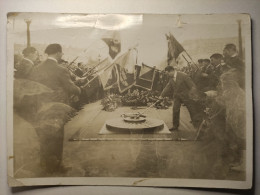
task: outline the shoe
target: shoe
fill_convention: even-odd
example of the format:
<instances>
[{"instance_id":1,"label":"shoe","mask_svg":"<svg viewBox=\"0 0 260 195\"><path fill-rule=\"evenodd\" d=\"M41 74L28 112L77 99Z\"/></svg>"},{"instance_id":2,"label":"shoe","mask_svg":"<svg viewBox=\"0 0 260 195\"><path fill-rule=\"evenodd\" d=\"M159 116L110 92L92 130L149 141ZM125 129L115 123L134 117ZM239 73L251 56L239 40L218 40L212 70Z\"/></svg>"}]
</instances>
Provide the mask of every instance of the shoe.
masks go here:
<instances>
[{"instance_id":1,"label":"shoe","mask_svg":"<svg viewBox=\"0 0 260 195\"><path fill-rule=\"evenodd\" d=\"M173 127L168 130L172 131L178 131L178 127Z\"/></svg>"},{"instance_id":2,"label":"shoe","mask_svg":"<svg viewBox=\"0 0 260 195\"><path fill-rule=\"evenodd\" d=\"M242 164L241 164L237 166L232 166L231 165L230 170L240 172L245 171L245 166Z\"/></svg>"}]
</instances>

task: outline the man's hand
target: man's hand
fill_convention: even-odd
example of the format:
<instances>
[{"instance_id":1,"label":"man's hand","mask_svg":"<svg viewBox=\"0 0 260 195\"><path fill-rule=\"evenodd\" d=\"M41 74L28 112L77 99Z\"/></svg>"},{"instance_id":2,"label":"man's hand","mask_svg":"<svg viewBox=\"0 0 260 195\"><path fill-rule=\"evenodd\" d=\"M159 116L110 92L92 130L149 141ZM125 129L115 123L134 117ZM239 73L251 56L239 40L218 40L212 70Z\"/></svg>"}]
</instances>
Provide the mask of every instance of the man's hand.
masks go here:
<instances>
[{"instance_id":1,"label":"man's hand","mask_svg":"<svg viewBox=\"0 0 260 195\"><path fill-rule=\"evenodd\" d=\"M208 97L214 98L215 97L218 95L217 92L218 91L211 90L210 91L204 92L207 96Z\"/></svg>"},{"instance_id":2,"label":"man's hand","mask_svg":"<svg viewBox=\"0 0 260 195\"><path fill-rule=\"evenodd\" d=\"M204 77L208 77L208 74L206 73L202 73L201 76Z\"/></svg>"}]
</instances>

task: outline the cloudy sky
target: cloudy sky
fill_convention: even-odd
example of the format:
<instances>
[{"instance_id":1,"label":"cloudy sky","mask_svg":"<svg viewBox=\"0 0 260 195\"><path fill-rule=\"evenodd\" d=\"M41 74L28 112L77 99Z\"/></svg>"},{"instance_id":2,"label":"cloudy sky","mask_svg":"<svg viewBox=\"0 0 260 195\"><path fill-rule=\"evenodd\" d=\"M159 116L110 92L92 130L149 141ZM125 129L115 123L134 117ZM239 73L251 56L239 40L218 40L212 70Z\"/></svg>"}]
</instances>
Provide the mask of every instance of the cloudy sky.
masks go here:
<instances>
[{"instance_id":1,"label":"cloudy sky","mask_svg":"<svg viewBox=\"0 0 260 195\"><path fill-rule=\"evenodd\" d=\"M115 31L119 32L123 52L134 45L138 45L138 57L139 62L143 62L152 66L157 64L166 59L167 51L167 42L165 37L165 33L171 32L181 44L184 40L208 39L225 38L238 36L238 30L237 19L242 20L242 35L244 32L245 27L249 27L248 18L246 15L166 15L124 15L114 14L110 15L64 14L30 13L11 14L8 19L8 33L14 35L12 38L14 43L26 44L26 26L25 19L30 19L31 23L30 27L31 33L31 42L43 44L59 43L63 46L83 49L81 55L89 57L90 55L96 57L100 55L104 58L108 53L108 49L105 43L100 39L106 37L111 37ZM180 21L185 24L180 25ZM69 54L64 54L68 56Z\"/></svg>"}]
</instances>

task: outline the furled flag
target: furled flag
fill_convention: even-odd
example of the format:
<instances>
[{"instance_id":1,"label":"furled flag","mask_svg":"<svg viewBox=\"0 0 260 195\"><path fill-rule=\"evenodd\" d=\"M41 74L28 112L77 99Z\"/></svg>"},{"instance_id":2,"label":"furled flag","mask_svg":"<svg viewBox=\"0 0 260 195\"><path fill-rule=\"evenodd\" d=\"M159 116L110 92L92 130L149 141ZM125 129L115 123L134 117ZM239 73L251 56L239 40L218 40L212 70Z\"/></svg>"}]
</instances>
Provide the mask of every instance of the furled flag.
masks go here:
<instances>
[{"instance_id":1,"label":"furled flag","mask_svg":"<svg viewBox=\"0 0 260 195\"><path fill-rule=\"evenodd\" d=\"M142 65L139 76L136 80L136 84L135 85L142 88L147 90L151 90L153 87L153 83L155 75L155 71L156 71L155 67L151 67L147 65L143 64Z\"/></svg>"},{"instance_id":2,"label":"furled flag","mask_svg":"<svg viewBox=\"0 0 260 195\"><path fill-rule=\"evenodd\" d=\"M118 76L118 84L119 92L121 93L125 91L131 87L135 84L135 68L137 55L137 51L135 48L131 48L125 53L117 59L116 59L115 63L117 68Z\"/></svg>"},{"instance_id":3,"label":"furled flag","mask_svg":"<svg viewBox=\"0 0 260 195\"><path fill-rule=\"evenodd\" d=\"M107 38L103 38L102 40L108 45L109 49L109 55L110 55L112 59L116 59L114 58L120 53L121 49L121 45L120 34L118 32L114 32L112 36L113 37Z\"/></svg>"}]
</instances>

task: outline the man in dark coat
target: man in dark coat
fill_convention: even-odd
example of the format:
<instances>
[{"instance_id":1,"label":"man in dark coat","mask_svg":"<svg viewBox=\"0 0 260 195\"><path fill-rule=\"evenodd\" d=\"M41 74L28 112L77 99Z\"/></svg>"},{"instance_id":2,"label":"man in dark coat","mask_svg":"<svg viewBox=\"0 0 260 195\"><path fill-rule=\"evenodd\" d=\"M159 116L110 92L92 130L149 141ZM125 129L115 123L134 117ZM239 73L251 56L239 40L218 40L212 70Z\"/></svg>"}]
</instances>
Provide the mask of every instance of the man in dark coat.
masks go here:
<instances>
[{"instance_id":1,"label":"man in dark coat","mask_svg":"<svg viewBox=\"0 0 260 195\"><path fill-rule=\"evenodd\" d=\"M243 90L245 87L245 65L243 61L238 57L238 52L236 46L237 45L231 44L227 44L224 48L223 52L225 64L236 72L236 79L239 84L239 85Z\"/></svg>"},{"instance_id":2,"label":"man in dark coat","mask_svg":"<svg viewBox=\"0 0 260 195\"><path fill-rule=\"evenodd\" d=\"M169 82L168 83L164 89L161 95L163 97L172 92L173 94L174 105L173 106L173 128L169 129L171 130L178 130L180 117L180 109L182 102L186 106L190 114L191 119L193 124L195 128L198 128L202 121L203 115L203 109L197 102L198 98L198 94L195 85L189 76L188 77L185 73L177 72L172 66L168 66L164 69L170 78Z\"/></svg>"},{"instance_id":3,"label":"man in dark coat","mask_svg":"<svg viewBox=\"0 0 260 195\"><path fill-rule=\"evenodd\" d=\"M70 115L73 110L70 106L67 105L71 96L78 96L81 92L80 88L75 85L71 79L69 71L65 68L58 65L59 60L60 61L63 54L62 51L62 47L58 44L49 44L44 52L48 55L48 59L38 66L34 68L30 78L33 80L45 85L54 91L51 93L47 93L38 97L37 102L38 107L37 109L36 118L34 126L39 137L40 143L40 160L41 166L44 171L43 176L58 176L59 174L63 174L68 170L62 165L63 144L64 130L64 126L68 120Z\"/></svg>"},{"instance_id":4,"label":"man in dark coat","mask_svg":"<svg viewBox=\"0 0 260 195\"><path fill-rule=\"evenodd\" d=\"M32 73L30 78L33 80L45 85L54 91L52 94L47 94L47 96L42 98L42 101L55 102L60 102L64 103L69 104L69 99L73 96L78 96L81 92L80 88L75 85L71 79L70 72L65 68L59 65L58 62L60 61L63 54L62 51L62 47L58 44L51 44L46 48L45 52L48 56L47 60L46 60L35 68Z\"/></svg>"},{"instance_id":5,"label":"man in dark coat","mask_svg":"<svg viewBox=\"0 0 260 195\"><path fill-rule=\"evenodd\" d=\"M37 50L33 47L28 47L24 49L22 53L23 53L24 58L21 61L18 66L16 66L15 78L19 78L23 79L28 78L32 70L35 65L35 62L38 58L38 54Z\"/></svg>"},{"instance_id":6,"label":"man in dark coat","mask_svg":"<svg viewBox=\"0 0 260 195\"><path fill-rule=\"evenodd\" d=\"M206 68L204 73L205 73L208 79L207 86L204 91L215 90L216 90L217 86L218 85L220 76L223 72L225 68L225 65L222 64L223 57L222 55L218 53L214 53L214 54L210 56L211 64Z\"/></svg>"}]
</instances>

